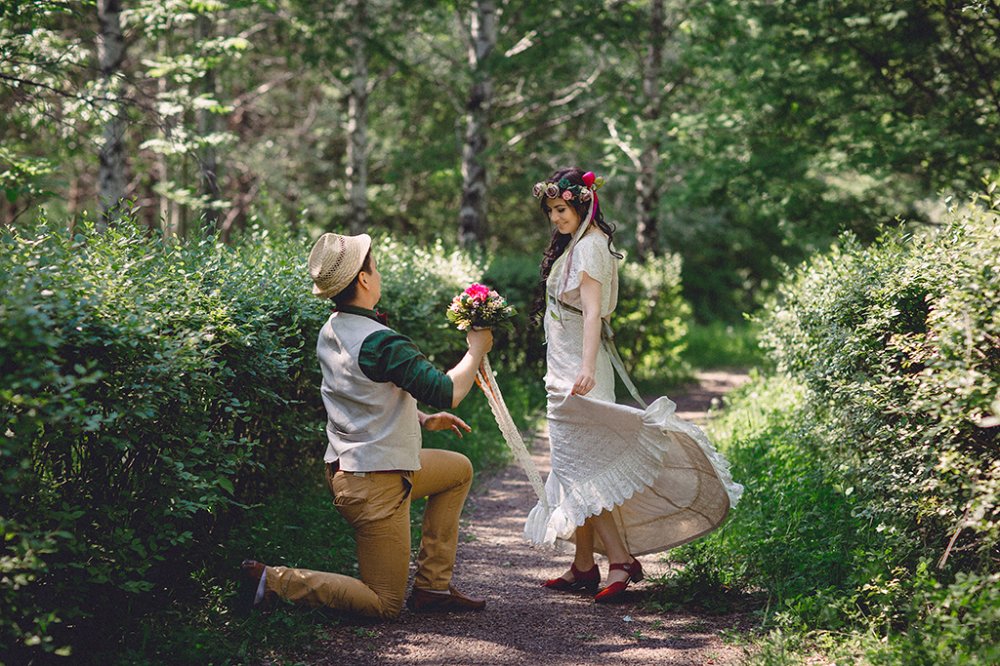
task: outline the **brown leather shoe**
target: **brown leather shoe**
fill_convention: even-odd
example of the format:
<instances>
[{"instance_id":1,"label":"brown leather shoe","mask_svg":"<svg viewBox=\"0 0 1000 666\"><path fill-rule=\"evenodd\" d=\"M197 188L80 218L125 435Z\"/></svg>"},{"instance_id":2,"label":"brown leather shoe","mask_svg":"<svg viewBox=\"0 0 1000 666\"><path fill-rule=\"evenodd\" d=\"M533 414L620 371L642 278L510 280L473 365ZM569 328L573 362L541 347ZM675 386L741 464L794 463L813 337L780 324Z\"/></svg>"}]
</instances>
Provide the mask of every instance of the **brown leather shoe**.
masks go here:
<instances>
[{"instance_id":1,"label":"brown leather shoe","mask_svg":"<svg viewBox=\"0 0 1000 666\"><path fill-rule=\"evenodd\" d=\"M417 613L428 612L461 612L482 610L486 604L486 600L465 596L450 585L448 594L435 593L419 588L413 588L412 592L406 603L407 607L413 612Z\"/></svg>"},{"instance_id":2,"label":"brown leather shoe","mask_svg":"<svg viewBox=\"0 0 1000 666\"><path fill-rule=\"evenodd\" d=\"M255 560L244 560L240 567L240 589L236 599L236 610L239 615L244 616L249 615L253 609L270 610L273 606L277 595L271 591L265 591L262 601L257 602L256 595L261 578L264 574L265 565Z\"/></svg>"}]
</instances>

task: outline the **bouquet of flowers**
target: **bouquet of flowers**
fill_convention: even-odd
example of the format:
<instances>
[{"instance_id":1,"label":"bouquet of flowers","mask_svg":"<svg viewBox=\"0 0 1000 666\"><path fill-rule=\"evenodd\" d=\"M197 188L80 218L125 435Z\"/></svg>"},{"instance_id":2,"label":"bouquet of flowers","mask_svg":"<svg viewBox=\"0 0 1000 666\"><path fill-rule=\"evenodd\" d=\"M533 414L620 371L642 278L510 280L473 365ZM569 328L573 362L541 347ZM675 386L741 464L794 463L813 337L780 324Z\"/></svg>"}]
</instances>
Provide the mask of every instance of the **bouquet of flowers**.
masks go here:
<instances>
[{"instance_id":1,"label":"bouquet of flowers","mask_svg":"<svg viewBox=\"0 0 1000 666\"><path fill-rule=\"evenodd\" d=\"M461 331L484 328L506 328L512 325L510 320L516 312L515 308L507 303L506 299L497 292L482 284L474 283L454 298L446 313L448 320L456 326Z\"/></svg>"}]
</instances>

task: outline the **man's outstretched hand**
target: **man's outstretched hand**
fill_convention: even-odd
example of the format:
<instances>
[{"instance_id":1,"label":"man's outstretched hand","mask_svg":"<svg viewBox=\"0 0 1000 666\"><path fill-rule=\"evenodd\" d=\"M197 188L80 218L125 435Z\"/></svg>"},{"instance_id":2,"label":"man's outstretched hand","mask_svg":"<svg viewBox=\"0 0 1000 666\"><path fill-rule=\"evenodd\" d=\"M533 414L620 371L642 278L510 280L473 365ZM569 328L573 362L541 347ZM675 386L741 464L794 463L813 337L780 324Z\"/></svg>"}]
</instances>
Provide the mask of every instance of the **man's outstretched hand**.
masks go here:
<instances>
[{"instance_id":1,"label":"man's outstretched hand","mask_svg":"<svg viewBox=\"0 0 1000 666\"><path fill-rule=\"evenodd\" d=\"M452 430L459 438L463 437L462 431L471 432L471 428L468 424L458 417L448 412L439 412L431 415L420 413L420 425L426 430L431 431Z\"/></svg>"}]
</instances>

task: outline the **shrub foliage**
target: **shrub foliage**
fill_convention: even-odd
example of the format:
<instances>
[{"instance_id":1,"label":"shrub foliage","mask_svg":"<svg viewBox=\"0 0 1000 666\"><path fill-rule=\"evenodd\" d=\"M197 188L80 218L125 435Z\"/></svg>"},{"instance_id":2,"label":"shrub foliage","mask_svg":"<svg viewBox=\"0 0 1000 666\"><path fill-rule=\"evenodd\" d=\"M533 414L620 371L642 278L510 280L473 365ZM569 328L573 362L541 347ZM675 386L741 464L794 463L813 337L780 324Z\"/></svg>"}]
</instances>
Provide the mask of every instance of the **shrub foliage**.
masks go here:
<instances>
[{"instance_id":1,"label":"shrub foliage","mask_svg":"<svg viewBox=\"0 0 1000 666\"><path fill-rule=\"evenodd\" d=\"M675 253L660 257L654 257L643 263L625 261L621 268L619 302L612 323L615 330L616 343L633 376L640 381L652 380L674 382L687 376L691 371L680 357L685 347L682 342L688 330L691 308L682 296L681 279L681 257Z\"/></svg>"},{"instance_id":2,"label":"shrub foliage","mask_svg":"<svg viewBox=\"0 0 1000 666\"><path fill-rule=\"evenodd\" d=\"M731 398L733 404L713 425L714 434L728 449L736 478L748 484L744 499L725 528L705 540L674 552L689 563L686 585L671 580L661 594L680 588L764 589L768 593L767 618L784 629L766 642L759 661L778 664L795 637L812 636L805 650L826 649L845 660L889 664L988 664L1000 662L1000 622L998 527L1000 517L1000 223L992 189L969 205L952 210L949 222L938 230L893 231L868 248L847 237L834 249L799 268L782 285L760 319L760 336L779 372L774 377L760 378Z\"/></svg>"},{"instance_id":3,"label":"shrub foliage","mask_svg":"<svg viewBox=\"0 0 1000 666\"><path fill-rule=\"evenodd\" d=\"M1000 224L995 211L972 206L954 212L953 221L940 231L889 235L873 247L863 248L847 237L840 248L805 265L780 290L763 327L762 339L780 368L810 389L810 419L824 426L825 453L845 467L845 478L857 480L857 489L870 499L871 514L911 532L928 555L935 552L943 559L952 535L958 535L947 555L958 567L980 569L990 566L1000 534L1000 457L997 453L1000 431Z\"/></svg>"},{"instance_id":4,"label":"shrub foliage","mask_svg":"<svg viewBox=\"0 0 1000 666\"><path fill-rule=\"evenodd\" d=\"M122 624L140 607L153 608L186 578L224 528L227 510L259 497L268 484L262 469L287 467L318 446L322 423L314 396L316 375L309 342L325 316L322 305L302 299L302 246L260 239L231 249L206 241L180 246L152 240L130 224L102 235L83 232L74 236L44 223L30 232L7 232L0 241L0 319L0 420L3 473L1 493L5 570L1 581L0 642L6 652L23 646L58 649L108 637L107 628Z\"/></svg>"}]
</instances>

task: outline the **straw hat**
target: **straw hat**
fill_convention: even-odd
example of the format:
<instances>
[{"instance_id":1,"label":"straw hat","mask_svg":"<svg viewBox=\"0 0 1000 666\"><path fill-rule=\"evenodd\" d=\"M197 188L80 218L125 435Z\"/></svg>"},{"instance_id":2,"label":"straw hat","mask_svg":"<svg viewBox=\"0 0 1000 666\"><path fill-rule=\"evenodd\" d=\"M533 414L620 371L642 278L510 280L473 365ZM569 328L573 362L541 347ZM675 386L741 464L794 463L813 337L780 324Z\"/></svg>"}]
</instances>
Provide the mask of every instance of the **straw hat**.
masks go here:
<instances>
[{"instance_id":1,"label":"straw hat","mask_svg":"<svg viewBox=\"0 0 1000 666\"><path fill-rule=\"evenodd\" d=\"M366 234L348 236L332 233L325 233L318 240L310 252L308 263L309 272L314 282L312 293L321 298L331 298L339 293L350 284L361 269L365 258L371 246L371 237Z\"/></svg>"}]
</instances>

